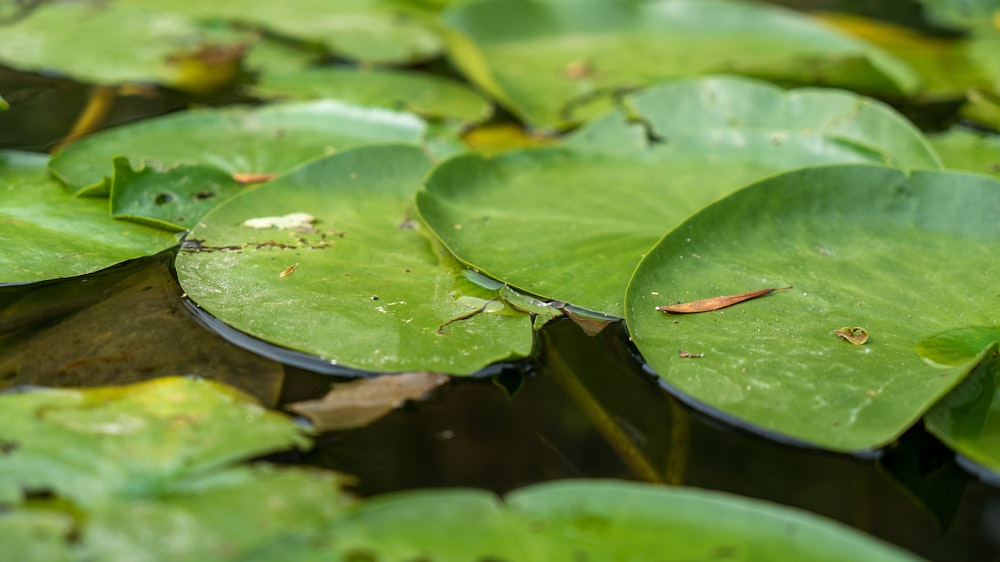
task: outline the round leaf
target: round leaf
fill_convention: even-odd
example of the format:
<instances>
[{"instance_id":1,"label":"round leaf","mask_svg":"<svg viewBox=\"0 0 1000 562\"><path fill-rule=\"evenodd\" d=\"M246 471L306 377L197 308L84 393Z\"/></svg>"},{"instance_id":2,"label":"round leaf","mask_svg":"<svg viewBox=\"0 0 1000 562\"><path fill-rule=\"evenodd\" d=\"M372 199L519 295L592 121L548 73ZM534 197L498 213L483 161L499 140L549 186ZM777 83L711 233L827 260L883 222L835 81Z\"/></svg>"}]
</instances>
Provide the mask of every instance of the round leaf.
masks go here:
<instances>
[{"instance_id":1,"label":"round leaf","mask_svg":"<svg viewBox=\"0 0 1000 562\"><path fill-rule=\"evenodd\" d=\"M847 165L810 168L786 173L752 185L702 210L664 237L636 268L626 296L626 323L641 354L669 387L696 405L779 437L842 451L865 451L890 443L963 378L973 364L944 368L928 365L914 350L925 337L950 328L997 325L998 293L993 289L995 272L983 258L992 254L1000 241L1000 183L981 176L927 171L908 174L887 168ZM668 316L656 307L754 290L793 287L712 312ZM853 345L834 334L843 327L862 328L869 336L864 345Z\"/></svg>"},{"instance_id":2,"label":"round leaf","mask_svg":"<svg viewBox=\"0 0 1000 562\"><path fill-rule=\"evenodd\" d=\"M467 77L532 126L561 127L584 120L607 105L608 95L618 88L631 88L664 79L716 72L742 73L789 82L841 86L868 91L899 93L914 89L917 78L906 65L862 41L850 37L801 14L760 4L725 0L662 0L655 2L609 2L602 0L487 0L460 4L445 13L445 21L453 29L448 37L450 56Z\"/></svg>"},{"instance_id":3,"label":"round leaf","mask_svg":"<svg viewBox=\"0 0 1000 562\"><path fill-rule=\"evenodd\" d=\"M467 281L444 253L435 250L417 222L411 219L412 194L431 164L420 148L388 145L351 150L311 163L288 175L238 195L207 214L191 232L177 259L178 278L188 295L210 313L231 326L272 343L319 356L343 367L381 372L426 370L454 374L471 374L495 362L525 357L532 350L531 318L506 308L495 314L487 306L496 295Z\"/></svg>"},{"instance_id":4,"label":"round leaf","mask_svg":"<svg viewBox=\"0 0 1000 562\"><path fill-rule=\"evenodd\" d=\"M532 149L505 153L490 159L477 155L458 156L437 166L416 198L420 215L458 259L483 272L526 291L620 318L626 284L639 259L666 231L709 202L755 179L806 164L868 161L912 167L937 167L937 158L918 131L885 105L849 93L809 89L788 91L747 79L714 77L679 81L656 87L626 99L632 115L616 112L579 130L563 147Z\"/></svg>"},{"instance_id":5,"label":"round leaf","mask_svg":"<svg viewBox=\"0 0 1000 562\"><path fill-rule=\"evenodd\" d=\"M1000 135L981 134L962 128L955 128L945 132L932 136L930 140L935 148L939 152L947 167L956 169L969 170L992 175L1000 180Z\"/></svg>"},{"instance_id":6,"label":"round leaf","mask_svg":"<svg viewBox=\"0 0 1000 562\"><path fill-rule=\"evenodd\" d=\"M374 498L334 525L332 532L343 541L340 552L368 555L371 559L404 560L423 558L439 560L518 560L528 562L562 560L649 560L652 553L669 553L672 560L734 559L756 561L915 560L910 555L833 522L800 511L716 492L611 481L576 480L533 486L512 492L502 505L489 493L468 490L407 492ZM475 524L475 534L465 531Z\"/></svg>"},{"instance_id":7,"label":"round leaf","mask_svg":"<svg viewBox=\"0 0 1000 562\"><path fill-rule=\"evenodd\" d=\"M430 119L449 119L472 124L489 118L492 109L488 101L474 91L455 81L433 75L391 70L362 70L332 67L320 68L313 67L299 70L263 73L258 82L250 91L259 97L304 100L331 98L366 106L372 106L412 112Z\"/></svg>"},{"instance_id":8,"label":"round leaf","mask_svg":"<svg viewBox=\"0 0 1000 562\"><path fill-rule=\"evenodd\" d=\"M13 152L0 153L0 244L5 248L0 257L0 284L33 282L90 273L130 259L158 253L175 245L178 241L172 234L156 229L114 220L109 216L106 200L75 199L57 182L48 176L45 155Z\"/></svg>"},{"instance_id":9,"label":"round leaf","mask_svg":"<svg viewBox=\"0 0 1000 562\"><path fill-rule=\"evenodd\" d=\"M125 3L175 12L207 21L227 20L260 27L275 34L321 45L336 55L345 58L376 63L411 63L429 59L438 55L442 49L441 41L429 17L429 10L419 2L408 0L298 0L286 2L276 2L265 0L214 0L210 2L176 2L172 0L118 0Z\"/></svg>"},{"instance_id":10,"label":"round leaf","mask_svg":"<svg viewBox=\"0 0 1000 562\"><path fill-rule=\"evenodd\" d=\"M152 166L163 169L180 164L201 164L213 166L231 174L281 174L303 163L348 146L389 141L420 143L426 130L426 124L418 118L408 114L355 106L331 100L273 105L256 109L250 108L194 110L151 119L101 132L69 145L53 157L50 163L51 170L77 194L102 195L108 192L114 157L126 155L133 168Z\"/></svg>"},{"instance_id":11,"label":"round leaf","mask_svg":"<svg viewBox=\"0 0 1000 562\"><path fill-rule=\"evenodd\" d=\"M36 6L24 17L3 26L3 39L0 43L0 63L25 71L62 74L80 81L109 85L128 83L154 82L196 91L209 91L236 78L244 45L252 39L248 34L199 23L180 14L126 6L121 3L57 2Z\"/></svg>"}]
</instances>

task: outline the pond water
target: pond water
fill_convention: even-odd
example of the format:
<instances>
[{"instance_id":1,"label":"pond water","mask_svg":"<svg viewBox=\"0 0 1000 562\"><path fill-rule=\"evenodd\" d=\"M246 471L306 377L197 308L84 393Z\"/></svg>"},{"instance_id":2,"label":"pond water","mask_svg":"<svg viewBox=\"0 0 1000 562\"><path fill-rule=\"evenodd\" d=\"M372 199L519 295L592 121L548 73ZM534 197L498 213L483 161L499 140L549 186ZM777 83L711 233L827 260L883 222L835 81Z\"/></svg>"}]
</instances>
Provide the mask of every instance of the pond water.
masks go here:
<instances>
[{"instance_id":1,"label":"pond water","mask_svg":"<svg viewBox=\"0 0 1000 562\"><path fill-rule=\"evenodd\" d=\"M496 377L454 380L423 402L409 405L364 428L320 435L313 450L276 455L272 461L325 467L356 476L356 492L366 496L396 490L430 487L477 487L503 492L528 484L564 478L594 477L652 481L721 490L801 508L833 518L933 560L995 560L1000 550L1000 490L961 469L952 453L918 426L881 454L857 458L782 444L695 411L669 395L638 362L620 323L590 337L567 319L548 325L539 335L538 355L528 362L508 367ZM239 348L206 329L190 312L169 268L171 254L129 263L98 274L40 285L0 287L0 379L5 388L30 384L75 386L119 383L176 373L194 373L232 383L275 405L322 396L336 378L277 362Z\"/></svg>"}]
</instances>

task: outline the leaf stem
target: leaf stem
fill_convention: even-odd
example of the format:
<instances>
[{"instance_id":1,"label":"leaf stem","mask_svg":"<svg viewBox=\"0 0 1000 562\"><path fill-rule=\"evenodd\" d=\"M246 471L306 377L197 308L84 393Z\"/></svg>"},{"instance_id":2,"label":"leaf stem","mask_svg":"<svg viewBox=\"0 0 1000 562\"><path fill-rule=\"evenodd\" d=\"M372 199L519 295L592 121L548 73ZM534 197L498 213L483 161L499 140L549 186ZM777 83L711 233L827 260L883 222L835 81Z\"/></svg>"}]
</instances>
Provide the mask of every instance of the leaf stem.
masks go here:
<instances>
[{"instance_id":1,"label":"leaf stem","mask_svg":"<svg viewBox=\"0 0 1000 562\"><path fill-rule=\"evenodd\" d=\"M91 90L86 103L83 109L68 134L53 147L52 152L57 152L75 140L92 132L101 124L107 115L119 90L117 86L96 85Z\"/></svg>"}]
</instances>

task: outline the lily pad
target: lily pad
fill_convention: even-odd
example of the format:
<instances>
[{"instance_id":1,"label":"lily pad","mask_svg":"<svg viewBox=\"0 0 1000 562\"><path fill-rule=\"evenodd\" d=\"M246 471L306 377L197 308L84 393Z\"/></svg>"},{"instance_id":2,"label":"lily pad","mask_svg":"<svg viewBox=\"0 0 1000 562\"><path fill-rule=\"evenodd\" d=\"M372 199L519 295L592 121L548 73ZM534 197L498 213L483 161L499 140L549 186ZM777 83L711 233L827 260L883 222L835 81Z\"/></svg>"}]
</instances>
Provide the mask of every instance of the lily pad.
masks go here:
<instances>
[{"instance_id":1,"label":"lily pad","mask_svg":"<svg viewBox=\"0 0 1000 562\"><path fill-rule=\"evenodd\" d=\"M696 406L775 437L839 451L867 451L890 443L963 379L975 362L948 367L928 365L914 350L919 341L947 329L998 324L993 266L982 258L992 253L1000 240L1000 226L995 217L1000 205L1000 182L970 174L930 171L903 172L874 166L840 164L793 171L758 182L707 207L666 235L636 269L626 295L626 322L638 350L671 389ZM656 310L662 305L770 287L794 287L712 312L674 316ZM869 336L863 345L850 345L834 333L845 326L862 328ZM703 355L696 360L677 357L680 349Z\"/></svg>"},{"instance_id":2,"label":"lily pad","mask_svg":"<svg viewBox=\"0 0 1000 562\"><path fill-rule=\"evenodd\" d=\"M230 174L280 174L306 162L346 147L381 142L422 142L427 126L417 116L373 108L364 108L332 100L272 105L259 108L238 108L195 110L168 115L100 132L67 146L51 159L50 168L76 195L105 195L109 192L114 157L125 155L134 168L145 166L168 168L181 164L211 165Z\"/></svg>"},{"instance_id":3,"label":"lily pad","mask_svg":"<svg viewBox=\"0 0 1000 562\"><path fill-rule=\"evenodd\" d=\"M182 231L193 227L204 213L240 191L244 186L229 173L215 167L200 165L182 165L164 170L158 170L149 166L134 171L127 157L114 158L114 171L110 196L112 216L172 231Z\"/></svg>"},{"instance_id":4,"label":"lily pad","mask_svg":"<svg viewBox=\"0 0 1000 562\"><path fill-rule=\"evenodd\" d=\"M1000 394L996 391L1000 385L1000 363L997 359L997 343L1000 339L1000 328L994 328L994 342L981 355L984 359L957 388L929 411L925 420L927 429L958 453L1000 477Z\"/></svg>"},{"instance_id":5,"label":"lily pad","mask_svg":"<svg viewBox=\"0 0 1000 562\"><path fill-rule=\"evenodd\" d=\"M941 156L948 168L968 170L991 175L1000 179L1000 135L984 134L961 128L954 128L946 132L931 136L930 141Z\"/></svg>"},{"instance_id":6,"label":"lily pad","mask_svg":"<svg viewBox=\"0 0 1000 562\"><path fill-rule=\"evenodd\" d=\"M470 124L486 120L492 112L491 104L479 94L458 82L445 78L421 73L392 70L365 70L335 67L314 67L300 70L263 73L257 84L250 88L250 92L258 97L300 100L330 98L360 105L386 108L414 113L429 119L448 119Z\"/></svg>"},{"instance_id":7,"label":"lily pad","mask_svg":"<svg viewBox=\"0 0 1000 562\"><path fill-rule=\"evenodd\" d=\"M25 71L58 74L84 82L111 85L150 82L200 92L212 91L236 78L244 46L253 40L250 34L223 27L203 24L171 11L146 9L124 5L120 2L97 3L89 2L56 2L34 7L27 15L3 26L4 39L0 44L0 63Z\"/></svg>"},{"instance_id":8,"label":"lily pad","mask_svg":"<svg viewBox=\"0 0 1000 562\"><path fill-rule=\"evenodd\" d=\"M277 35L321 45L337 56L349 59L374 63L412 63L430 59L440 54L443 47L431 17L432 11L417 0L297 0L285 2L276 2L264 0L216 0L212 2L174 2L170 0L118 0L123 3L172 11L205 21L227 20L258 27Z\"/></svg>"},{"instance_id":9,"label":"lily pad","mask_svg":"<svg viewBox=\"0 0 1000 562\"><path fill-rule=\"evenodd\" d=\"M173 377L122 387L107 387L85 390L40 389L25 393L0 395L0 405L9 418L0 430L0 439L7 453L0 458L0 502L18 502L23 493L51 493L86 509L100 506L111 497L143 498L164 496L190 485L191 478L203 477L240 460L309 443L301 428L279 413L268 411L244 394L220 384L192 378Z\"/></svg>"},{"instance_id":10,"label":"lily pad","mask_svg":"<svg viewBox=\"0 0 1000 562\"><path fill-rule=\"evenodd\" d=\"M872 46L799 13L760 4L725 0L663 0L655 2L608 2L601 0L486 0L460 4L444 12L450 57L467 77L532 126L562 128L585 120L607 107L609 97L617 89L629 89L661 80L700 74L726 72L750 75L798 84L834 85L868 92L905 93L917 87L917 77L905 64Z\"/></svg>"},{"instance_id":11,"label":"lily pad","mask_svg":"<svg viewBox=\"0 0 1000 562\"><path fill-rule=\"evenodd\" d=\"M0 156L0 244L5 248L0 257L0 284L27 283L90 273L130 259L158 253L177 245L177 239L170 233L157 229L115 220L110 217L104 200L76 199L47 174L46 155L4 151Z\"/></svg>"},{"instance_id":12,"label":"lily pad","mask_svg":"<svg viewBox=\"0 0 1000 562\"><path fill-rule=\"evenodd\" d=\"M405 560L421 558L440 560L518 560L526 562L560 560L646 560L653 553L669 552L672 558L681 560L736 559L749 561L850 560L916 560L913 556L830 521L796 510L716 492L611 481L578 480L533 486L512 492L503 504L486 492L468 490L408 492L373 498L334 525L333 534L342 539L341 551L372 559ZM474 523L475 533L464 532Z\"/></svg>"},{"instance_id":13,"label":"lily pad","mask_svg":"<svg viewBox=\"0 0 1000 562\"><path fill-rule=\"evenodd\" d=\"M910 167L938 167L938 160L920 132L884 104L848 93L813 89L785 91L763 83L741 78L711 77L671 82L626 98L629 113L614 112L577 131L563 146L512 151L490 158L469 153L438 164L416 196L421 217L460 261L524 291L619 318L628 279L642 255L668 230L699 208L751 181L787 169L809 164L868 161Z\"/></svg>"},{"instance_id":14,"label":"lily pad","mask_svg":"<svg viewBox=\"0 0 1000 562\"><path fill-rule=\"evenodd\" d=\"M412 195L431 163L417 146L385 145L354 149L313 162L285 176L234 197L208 213L190 233L176 260L179 282L197 304L232 327L269 342L318 356L344 368L381 372L432 371L458 375L470 374L496 362L523 358L529 354L533 343L530 316L502 306L486 308L496 303L496 293L468 282L446 253L436 249L412 214ZM305 223L291 228L251 228L261 219L289 217L305 215Z\"/></svg>"}]
</instances>

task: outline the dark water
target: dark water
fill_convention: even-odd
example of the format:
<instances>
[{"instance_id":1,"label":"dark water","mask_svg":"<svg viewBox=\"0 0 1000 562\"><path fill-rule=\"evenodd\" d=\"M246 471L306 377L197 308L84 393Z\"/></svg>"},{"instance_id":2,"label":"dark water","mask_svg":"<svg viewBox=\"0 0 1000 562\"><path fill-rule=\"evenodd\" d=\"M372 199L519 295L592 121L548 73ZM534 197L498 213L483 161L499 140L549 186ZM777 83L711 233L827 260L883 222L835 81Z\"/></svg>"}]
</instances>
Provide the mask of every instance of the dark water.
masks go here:
<instances>
[{"instance_id":1,"label":"dark water","mask_svg":"<svg viewBox=\"0 0 1000 562\"><path fill-rule=\"evenodd\" d=\"M456 379L423 402L409 405L364 428L319 435L314 450L277 455L273 461L321 466L357 476L356 492L366 495L413 488L467 486L504 492L528 484L563 478L600 477L661 482L721 490L805 509L843 522L933 560L1000 560L1000 490L976 479L957 465L953 454L918 426L877 458L861 459L777 443L694 411L667 394L636 360L621 325L613 325L597 336L587 336L571 321L556 321L541 331L538 357L487 379ZM228 343L193 318L169 269L170 255L140 260L92 276L38 285L0 288L0 385L6 388L24 384L72 386L118 383L178 373L193 373L234 384L275 405L322 396L335 378L295 367L285 366Z\"/></svg>"}]
</instances>

